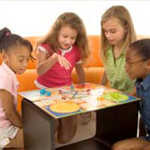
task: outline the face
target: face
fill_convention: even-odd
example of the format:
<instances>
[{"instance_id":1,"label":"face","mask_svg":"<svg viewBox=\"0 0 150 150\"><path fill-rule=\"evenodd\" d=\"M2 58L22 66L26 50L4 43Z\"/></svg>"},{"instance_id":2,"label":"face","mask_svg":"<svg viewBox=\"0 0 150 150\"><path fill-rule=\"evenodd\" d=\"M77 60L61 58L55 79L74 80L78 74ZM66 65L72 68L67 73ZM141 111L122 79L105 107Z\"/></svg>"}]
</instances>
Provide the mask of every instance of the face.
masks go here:
<instances>
[{"instance_id":1,"label":"face","mask_svg":"<svg viewBox=\"0 0 150 150\"><path fill-rule=\"evenodd\" d=\"M131 50L129 49L126 54L126 63L125 67L126 71L131 79L143 78L143 79L147 76L148 72L149 64L148 60L146 61L143 60L143 58L137 55L133 49L133 51L129 51Z\"/></svg>"},{"instance_id":2,"label":"face","mask_svg":"<svg viewBox=\"0 0 150 150\"><path fill-rule=\"evenodd\" d=\"M13 73L20 74L24 73L27 67L28 61L30 57L30 52L28 48L24 46L19 46L11 50L10 48L10 52L6 53L5 52L2 54L4 62L15 72Z\"/></svg>"},{"instance_id":3,"label":"face","mask_svg":"<svg viewBox=\"0 0 150 150\"><path fill-rule=\"evenodd\" d=\"M104 31L104 33L109 43L112 45L122 44L123 42L124 36L125 38L126 31L125 29L120 23L117 19L113 18L112 18L108 20L103 23L102 27Z\"/></svg>"},{"instance_id":4,"label":"face","mask_svg":"<svg viewBox=\"0 0 150 150\"><path fill-rule=\"evenodd\" d=\"M58 42L61 49L67 50L68 49L76 42L77 34L78 34L76 30L68 26L65 26L61 28L59 32L58 38Z\"/></svg>"}]
</instances>

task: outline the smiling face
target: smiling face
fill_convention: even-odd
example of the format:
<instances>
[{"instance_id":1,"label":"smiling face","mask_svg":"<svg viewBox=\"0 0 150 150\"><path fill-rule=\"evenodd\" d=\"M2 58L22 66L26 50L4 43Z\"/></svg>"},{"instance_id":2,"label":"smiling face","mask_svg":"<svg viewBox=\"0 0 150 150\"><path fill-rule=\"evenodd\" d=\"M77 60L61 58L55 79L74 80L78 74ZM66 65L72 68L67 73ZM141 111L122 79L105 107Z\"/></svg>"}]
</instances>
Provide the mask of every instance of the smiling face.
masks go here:
<instances>
[{"instance_id":1,"label":"smiling face","mask_svg":"<svg viewBox=\"0 0 150 150\"><path fill-rule=\"evenodd\" d=\"M134 50L130 49L128 49L126 55L126 63L125 67L126 71L131 79L143 78L144 79L149 73L149 60L144 60L143 57L142 57L137 54L136 53Z\"/></svg>"},{"instance_id":2,"label":"smiling face","mask_svg":"<svg viewBox=\"0 0 150 150\"><path fill-rule=\"evenodd\" d=\"M118 19L114 18L111 18L109 19L103 23L102 27L104 31L104 33L109 43L112 45L122 44L123 42L123 40L125 36L126 32L125 27L122 26Z\"/></svg>"},{"instance_id":3,"label":"smiling face","mask_svg":"<svg viewBox=\"0 0 150 150\"><path fill-rule=\"evenodd\" d=\"M4 62L11 68L13 72L17 74L21 74L24 73L27 67L28 61L30 57L30 51L27 47L23 46L18 46L14 48L13 46L13 49L6 53L7 52L3 52L2 55Z\"/></svg>"},{"instance_id":4,"label":"smiling face","mask_svg":"<svg viewBox=\"0 0 150 150\"><path fill-rule=\"evenodd\" d=\"M66 50L70 48L76 41L77 35L77 31L74 29L68 26L63 26L60 30L58 36L58 42L61 49Z\"/></svg>"}]
</instances>

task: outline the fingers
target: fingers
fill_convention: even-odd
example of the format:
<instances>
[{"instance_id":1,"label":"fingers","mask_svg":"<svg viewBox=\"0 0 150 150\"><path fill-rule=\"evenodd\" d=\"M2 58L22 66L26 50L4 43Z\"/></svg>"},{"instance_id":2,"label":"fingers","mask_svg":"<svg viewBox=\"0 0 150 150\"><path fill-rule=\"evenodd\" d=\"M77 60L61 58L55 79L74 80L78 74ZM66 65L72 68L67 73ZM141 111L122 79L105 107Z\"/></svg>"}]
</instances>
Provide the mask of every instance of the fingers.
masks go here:
<instances>
[{"instance_id":1,"label":"fingers","mask_svg":"<svg viewBox=\"0 0 150 150\"><path fill-rule=\"evenodd\" d=\"M58 61L61 66L62 67L63 67L67 70L71 68L71 65L69 61L64 57L59 55L58 57Z\"/></svg>"}]
</instances>

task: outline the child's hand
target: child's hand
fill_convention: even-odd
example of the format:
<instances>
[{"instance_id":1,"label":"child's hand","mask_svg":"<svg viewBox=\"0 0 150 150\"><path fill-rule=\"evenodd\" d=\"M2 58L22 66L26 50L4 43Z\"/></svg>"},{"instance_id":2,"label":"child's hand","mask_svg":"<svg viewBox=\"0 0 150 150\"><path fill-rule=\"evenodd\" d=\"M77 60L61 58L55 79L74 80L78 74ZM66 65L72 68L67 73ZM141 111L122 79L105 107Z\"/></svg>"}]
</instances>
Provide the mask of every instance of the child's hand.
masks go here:
<instances>
[{"instance_id":1,"label":"child's hand","mask_svg":"<svg viewBox=\"0 0 150 150\"><path fill-rule=\"evenodd\" d=\"M70 69L71 65L69 61L64 57L58 54L57 55L58 61L61 66L62 68L63 66L66 70Z\"/></svg>"}]
</instances>

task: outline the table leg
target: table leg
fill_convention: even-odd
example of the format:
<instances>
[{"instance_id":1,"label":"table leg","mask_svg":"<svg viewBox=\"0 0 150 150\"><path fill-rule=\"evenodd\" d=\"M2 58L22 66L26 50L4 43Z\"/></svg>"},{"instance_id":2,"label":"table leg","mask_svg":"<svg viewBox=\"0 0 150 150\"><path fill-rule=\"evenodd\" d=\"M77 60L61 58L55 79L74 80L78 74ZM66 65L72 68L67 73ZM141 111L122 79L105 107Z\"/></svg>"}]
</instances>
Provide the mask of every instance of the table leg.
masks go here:
<instances>
[{"instance_id":1,"label":"table leg","mask_svg":"<svg viewBox=\"0 0 150 150\"><path fill-rule=\"evenodd\" d=\"M41 110L31 102L25 99L23 99L22 104L23 126L24 132L24 139L25 149L28 150L54 150L55 148L55 135L54 137L55 131L55 121L52 117Z\"/></svg>"}]
</instances>

